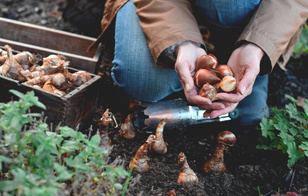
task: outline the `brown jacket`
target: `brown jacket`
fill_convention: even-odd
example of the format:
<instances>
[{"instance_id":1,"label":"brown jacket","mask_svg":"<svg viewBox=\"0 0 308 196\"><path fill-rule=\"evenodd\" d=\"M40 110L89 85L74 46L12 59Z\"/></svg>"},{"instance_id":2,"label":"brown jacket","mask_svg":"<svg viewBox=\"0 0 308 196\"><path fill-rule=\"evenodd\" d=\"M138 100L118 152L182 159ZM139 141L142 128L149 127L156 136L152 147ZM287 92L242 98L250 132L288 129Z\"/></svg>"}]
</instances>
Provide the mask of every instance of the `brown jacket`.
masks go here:
<instances>
[{"instance_id":1,"label":"brown jacket","mask_svg":"<svg viewBox=\"0 0 308 196\"><path fill-rule=\"evenodd\" d=\"M283 69L292 54L294 46L297 41L303 25L308 17L308 0L262 0L261 4L240 36L236 44L238 46L244 41L252 42L262 48L269 59L268 64L261 68L261 74L268 74L277 62ZM140 24L146 36L151 53L156 63L159 57L165 49L183 40L189 40L204 45L198 26L197 22L192 12L191 6L189 0L133 0L137 9L137 13L140 19ZM102 33L98 38L96 43L100 42L106 29L113 19L117 12L128 0L106 0L104 16L101 22L102 28Z\"/></svg>"}]
</instances>

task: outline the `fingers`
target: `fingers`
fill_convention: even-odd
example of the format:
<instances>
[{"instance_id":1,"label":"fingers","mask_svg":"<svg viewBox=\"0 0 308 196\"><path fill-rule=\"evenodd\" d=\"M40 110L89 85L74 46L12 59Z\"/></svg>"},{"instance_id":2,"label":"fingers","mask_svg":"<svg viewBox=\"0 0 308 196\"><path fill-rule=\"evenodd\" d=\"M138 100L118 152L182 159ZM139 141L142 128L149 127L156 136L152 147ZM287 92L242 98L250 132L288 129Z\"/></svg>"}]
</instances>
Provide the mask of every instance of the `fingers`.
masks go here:
<instances>
[{"instance_id":1,"label":"fingers","mask_svg":"<svg viewBox=\"0 0 308 196\"><path fill-rule=\"evenodd\" d=\"M186 97L188 102L194 105L196 105L199 107L197 108L204 109L211 109L212 104L211 100L208 99L196 94L194 95L187 95L185 94Z\"/></svg>"},{"instance_id":2,"label":"fingers","mask_svg":"<svg viewBox=\"0 0 308 196\"><path fill-rule=\"evenodd\" d=\"M201 104L197 104L197 105L199 109L208 110L218 110L223 109L225 108L225 104L221 102L213 102L213 103L209 105L210 104L206 104L203 102L199 103Z\"/></svg>"},{"instance_id":3,"label":"fingers","mask_svg":"<svg viewBox=\"0 0 308 196\"><path fill-rule=\"evenodd\" d=\"M239 104L237 103L225 103L225 108L221 109L213 110L208 110L202 115L205 117L216 118L221 115L232 112L236 107Z\"/></svg>"},{"instance_id":4,"label":"fingers","mask_svg":"<svg viewBox=\"0 0 308 196\"><path fill-rule=\"evenodd\" d=\"M255 80L257 76L257 73L252 70L250 70L244 75L243 76L238 83L238 92L242 95L246 95L246 96L250 94L251 91L247 93L246 91L250 89L251 90Z\"/></svg>"},{"instance_id":5,"label":"fingers","mask_svg":"<svg viewBox=\"0 0 308 196\"><path fill-rule=\"evenodd\" d=\"M190 93L194 90L194 84L192 76L190 71L184 66L178 66L176 70L176 71L179 76L180 80L185 92Z\"/></svg>"},{"instance_id":6,"label":"fingers","mask_svg":"<svg viewBox=\"0 0 308 196\"><path fill-rule=\"evenodd\" d=\"M255 74L251 74L247 73L238 83L237 85L237 89L236 93L218 93L216 96L219 100L232 103L236 103L241 101L242 100L252 92L253 85L256 77Z\"/></svg>"}]
</instances>

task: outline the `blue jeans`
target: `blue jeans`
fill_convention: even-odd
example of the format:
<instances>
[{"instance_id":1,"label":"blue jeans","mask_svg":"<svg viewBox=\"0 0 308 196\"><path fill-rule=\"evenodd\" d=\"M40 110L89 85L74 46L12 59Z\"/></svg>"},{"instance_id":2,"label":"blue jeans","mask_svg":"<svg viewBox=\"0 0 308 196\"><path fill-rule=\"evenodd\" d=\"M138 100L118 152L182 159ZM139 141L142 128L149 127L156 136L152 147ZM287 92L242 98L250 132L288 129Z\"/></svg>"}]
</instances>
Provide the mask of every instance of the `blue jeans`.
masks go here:
<instances>
[{"instance_id":1,"label":"blue jeans","mask_svg":"<svg viewBox=\"0 0 308 196\"><path fill-rule=\"evenodd\" d=\"M168 69L160 68L155 65L147 44L146 38L139 24L139 19L136 13L136 8L131 0L120 9L116 17L115 34L115 50L112 70L111 75L115 83L119 86L123 88L128 95L138 100L148 102L155 102L160 100L175 92L181 91L182 87L179 79L174 69ZM196 5L204 15L206 20L215 25L230 28L234 27L238 28L250 17L260 0L250 0L235 1L228 0L223 8L220 1L206 0L197 0ZM263 116L268 115L268 111L264 112L267 107L267 92L268 76L258 76L254 86L252 94L245 98L238 106L240 113L239 119L242 125L257 124ZM201 5L210 5L208 7ZM242 2L241 4L235 2Z\"/></svg>"}]
</instances>

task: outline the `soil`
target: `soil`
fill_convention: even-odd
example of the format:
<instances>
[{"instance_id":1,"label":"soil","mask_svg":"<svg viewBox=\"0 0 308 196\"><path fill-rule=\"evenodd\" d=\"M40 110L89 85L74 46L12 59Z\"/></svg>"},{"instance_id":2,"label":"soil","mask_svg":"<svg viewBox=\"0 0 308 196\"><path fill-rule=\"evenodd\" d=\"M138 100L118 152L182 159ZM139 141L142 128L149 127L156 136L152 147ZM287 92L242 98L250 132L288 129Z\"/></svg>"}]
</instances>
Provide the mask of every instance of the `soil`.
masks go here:
<instances>
[{"instance_id":1,"label":"soil","mask_svg":"<svg viewBox=\"0 0 308 196\"><path fill-rule=\"evenodd\" d=\"M300 161L291 169L286 166L288 157L279 151L264 151L255 149L259 133L257 129L250 133L240 133L233 125L233 121L222 123L216 123L191 126L182 131L174 130L164 132L164 138L168 145L168 152L164 155L157 155L153 153L148 153L150 170L146 173L133 173L131 177L126 195L137 195L141 196L152 195L167 195L168 191L174 189L177 196L186 195L271 195L293 192L299 195L308 195L308 167L304 161ZM38 1L32 0L1 0L0 5L0 16L71 32L96 37L99 33L99 19L103 11L103 1L87 0L98 5L84 10L74 2L81 2L83 1L47 0ZM296 98L301 97L308 98L308 55L301 55L300 58L292 58L288 64L287 71L282 70L277 66L270 75L270 81L268 102L269 106L283 107L289 101L283 97L286 93ZM102 43L104 48L99 73L102 78L103 84L100 90L96 112L92 124L94 130L98 128L102 114L107 108L114 113L119 124L123 123L126 117L130 112L129 107L130 99L120 88L115 85L110 77L110 70L112 66L113 49L112 36ZM117 128L110 128L108 132L113 148L109 158L111 161L120 157L124 162L126 168L138 149L145 141L149 134L137 132L136 137L130 141L119 136ZM225 130L230 130L237 136L237 142L225 152L225 162L227 170L223 172L214 172L207 174L203 172L202 166L212 155L216 145L215 138L218 133ZM187 157L188 163L199 179L198 183L189 185L181 185L176 183L180 170L178 163L178 155L182 151ZM86 23L91 25L93 31L89 31L89 26L79 25L77 18L82 16L90 22ZM71 9L76 11L72 15Z\"/></svg>"}]
</instances>

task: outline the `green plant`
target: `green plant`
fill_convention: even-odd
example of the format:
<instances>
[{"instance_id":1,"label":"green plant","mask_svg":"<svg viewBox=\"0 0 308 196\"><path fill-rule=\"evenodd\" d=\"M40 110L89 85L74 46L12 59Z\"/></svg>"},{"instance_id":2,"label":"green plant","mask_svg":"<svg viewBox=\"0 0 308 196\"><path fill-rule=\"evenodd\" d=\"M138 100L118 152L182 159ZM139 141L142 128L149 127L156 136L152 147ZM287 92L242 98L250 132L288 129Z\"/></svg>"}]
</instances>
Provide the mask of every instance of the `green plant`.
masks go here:
<instances>
[{"instance_id":1,"label":"green plant","mask_svg":"<svg viewBox=\"0 0 308 196\"><path fill-rule=\"evenodd\" d=\"M304 52L304 53L308 53L308 19L306 24L305 22L304 28L303 28L299 37L299 39L295 46L294 51L292 51L296 54Z\"/></svg>"},{"instance_id":2,"label":"green plant","mask_svg":"<svg viewBox=\"0 0 308 196\"><path fill-rule=\"evenodd\" d=\"M299 159L303 159L308 156L308 100L306 99L304 100L303 105L304 110L300 112L300 108L296 105L300 102L288 95L286 96L291 102L282 109L274 108L270 108L274 115L268 119L267 118L263 118L260 124L261 130L260 144L256 146L258 149L269 150L280 150L284 153L288 153L288 159L287 166L292 167Z\"/></svg>"},{"instance_id":3,"label":"green plant","mask_svg":"<svg viewBox=\"0 0 308 196\"><path fill-rule=\"evenodd\" d=\"M59 127L58 132L52 132L48 130L48 125L44 123L42 115L38 113L30 113L29 108L36 106L45 109L45 107L32 92L24 94L14 90L10 91L21 99L18 101L12 101L8 103L0 103L0 191L5 195L53 195L77 195L92 194L96 192L104 193L108 195L114 195L122 189L121 179L129 175L129 173L121 167L115 167L107 163L104 156L107 152L100 148L101 139L99 134L96 134L87 140L87 136L68 127Z\"/></svg>"}]
</instances>

